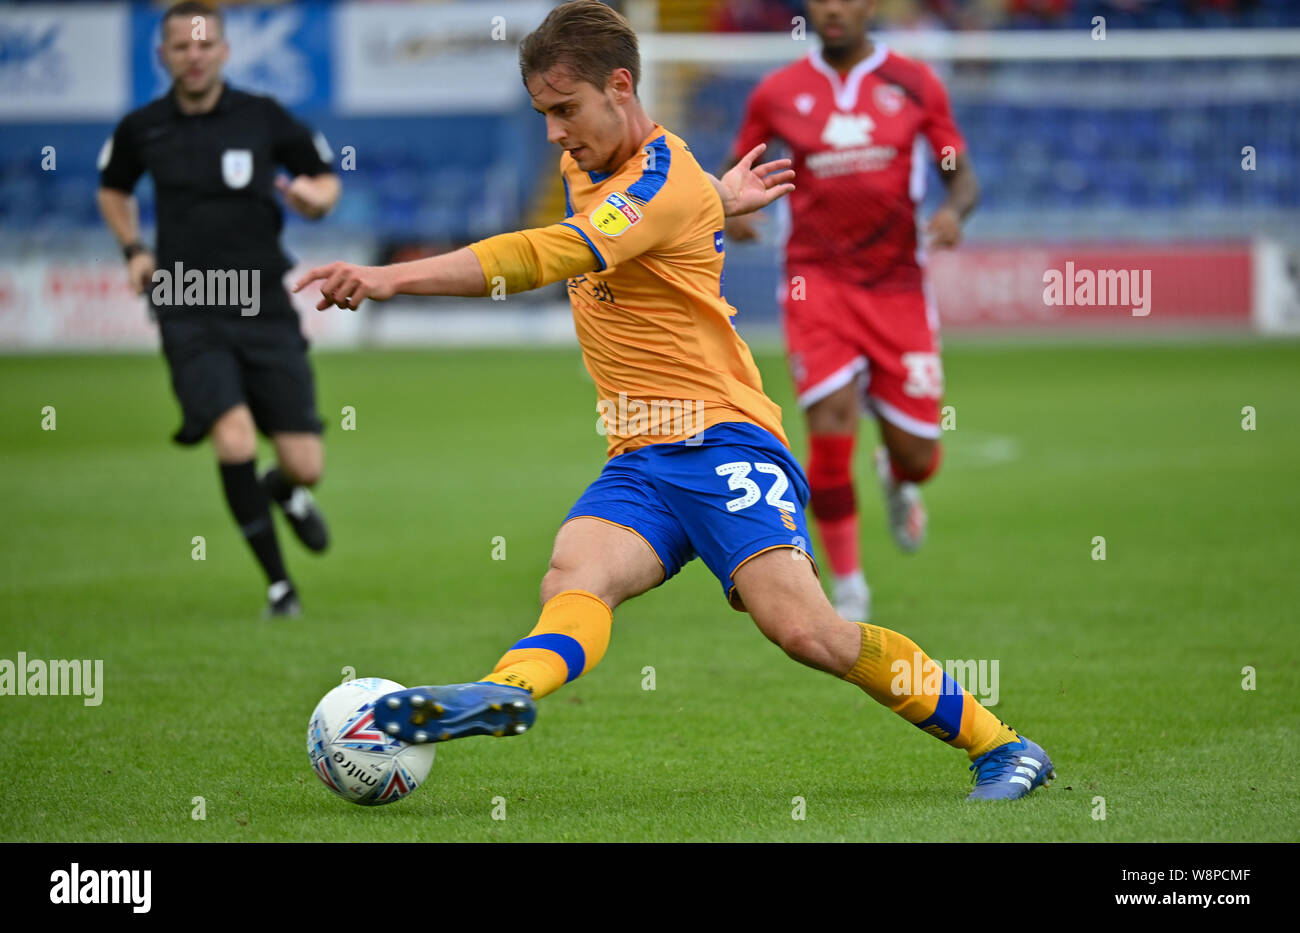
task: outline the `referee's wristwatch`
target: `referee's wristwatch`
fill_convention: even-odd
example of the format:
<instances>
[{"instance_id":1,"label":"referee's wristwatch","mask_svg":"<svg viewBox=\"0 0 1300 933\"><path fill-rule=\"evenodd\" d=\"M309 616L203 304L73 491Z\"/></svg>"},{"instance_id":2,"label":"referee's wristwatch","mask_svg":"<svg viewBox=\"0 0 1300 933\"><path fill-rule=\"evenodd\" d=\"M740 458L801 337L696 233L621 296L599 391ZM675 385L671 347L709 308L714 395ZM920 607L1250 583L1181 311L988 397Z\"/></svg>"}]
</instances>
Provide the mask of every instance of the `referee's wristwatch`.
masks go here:
<instances>
[{"instance_id":1,"label":"referee's wristwatch","mask_svg":"<svg viewBox=\"0 0 1300 933\"><path fill-rule=\"evenodd\" d=\"M134 241L125 245L122 250L124 259L128 262L136 256L141 253L149 252L148 247L139 241Z\"/></svg>"}]
</instances>

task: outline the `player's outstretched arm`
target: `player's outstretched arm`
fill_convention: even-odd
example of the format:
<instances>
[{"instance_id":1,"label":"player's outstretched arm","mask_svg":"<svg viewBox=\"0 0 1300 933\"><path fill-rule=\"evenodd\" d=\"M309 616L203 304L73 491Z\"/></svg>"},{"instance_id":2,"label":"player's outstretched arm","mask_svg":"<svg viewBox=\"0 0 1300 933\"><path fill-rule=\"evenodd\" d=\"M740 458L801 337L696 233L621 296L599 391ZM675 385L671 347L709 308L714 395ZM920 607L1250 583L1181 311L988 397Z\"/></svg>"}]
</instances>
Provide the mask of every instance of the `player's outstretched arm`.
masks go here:
<instances>
[{"instance_id":1,"label":"player's outstretched arm","mask_svg":"<svg viewBox=\"0 0 1300 933\"><path fill-rule=\"evenodd\" d=\"M321 311L332 305L345 309L355 309L366 299L384 301L397 294L459 296L482 296L485 292L486 282L477 256L467 247L449 253L409 262L382 266L362 266L339 262L311 269L294 284L293 291L298 292L313 282L319 281L322 298L315 308Z\"/></svg>"},{"instance_id":2,"label":"player's outstretched arm","mask_svg":"<svg viewBox=\"0 0 1300 933\"><path fill-rule=\"evenodd\" d=\"M522 292L605 267L586 235L571 224L566 223L494 236L447 254L409 262L380 267L358 266L340 262L310 270L294 286L295 293L314 281L321 281L322 300L316 307L321 311L332 304L345 309L356 309L364 299L385 300L397 294L475 297Z\"/></svg>"},{"instance_id":3,"label":"player's outstretched arm","mask_svg":"<svg viewBox=\"0 0 1300 933\"><path fill-rule=\"evenodd\" d=\"M795 176L790 159L781 159L754 166L754 162L768 147L764 142L753 148L719 179L707 173L722 201L725 216L729 217L751 213L764 207L796 189L793 182Z\"/></svg>"}]
</instances>

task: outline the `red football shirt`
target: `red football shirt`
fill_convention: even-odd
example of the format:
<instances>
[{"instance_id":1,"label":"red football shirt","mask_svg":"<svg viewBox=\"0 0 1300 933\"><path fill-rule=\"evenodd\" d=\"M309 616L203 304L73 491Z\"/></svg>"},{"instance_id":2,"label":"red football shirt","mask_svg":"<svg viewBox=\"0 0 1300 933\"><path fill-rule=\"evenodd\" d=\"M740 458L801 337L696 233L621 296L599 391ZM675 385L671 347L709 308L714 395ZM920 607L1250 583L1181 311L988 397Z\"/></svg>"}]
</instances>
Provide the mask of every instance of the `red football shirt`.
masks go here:
<instances>
[{"instance_id":1,"label":"red football shirt","mask_svg":"<svg viewBox=\"0 0 1300 933\"><path fill-rule=\"evenodd\" d=\"M921 272L917 256L916 204L923 198L927 162L915 153L924 136L937 159L966 147L953 119L944 88L928 66L901 56L877 42L873 53L843 78L821 58L820 50L763 78L750 97L732 154L740 156L758 144L779 138L791 149L796 189L789 197L791 225L786 251L787 271L793 274L803 264L858 284L894 291L921 288Z\"/></svg>"}]
</instances>

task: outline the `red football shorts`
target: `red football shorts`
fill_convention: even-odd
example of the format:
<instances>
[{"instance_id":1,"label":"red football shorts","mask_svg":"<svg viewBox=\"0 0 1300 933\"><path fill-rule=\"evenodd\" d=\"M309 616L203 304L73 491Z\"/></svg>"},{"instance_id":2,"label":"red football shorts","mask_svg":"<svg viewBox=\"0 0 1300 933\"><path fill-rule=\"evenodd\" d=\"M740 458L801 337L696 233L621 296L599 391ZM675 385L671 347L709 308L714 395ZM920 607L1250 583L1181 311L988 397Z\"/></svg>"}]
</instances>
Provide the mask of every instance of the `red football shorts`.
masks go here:
<instances>
[{"instance_id":1,"label":"red football shorts","mask_svg":"<svg viewBox=\"0 0 1300 933\"><path fill-rule=\"evenodd\" d=\"M782 302L785 339L799 403L805 409L853 381L860 387L863 408L912 434L929 438L939 438L943 376L939 353L938 316L925 290L882 292L856 286L805 268L791 274Z\"/></svg>"}]
</instances>

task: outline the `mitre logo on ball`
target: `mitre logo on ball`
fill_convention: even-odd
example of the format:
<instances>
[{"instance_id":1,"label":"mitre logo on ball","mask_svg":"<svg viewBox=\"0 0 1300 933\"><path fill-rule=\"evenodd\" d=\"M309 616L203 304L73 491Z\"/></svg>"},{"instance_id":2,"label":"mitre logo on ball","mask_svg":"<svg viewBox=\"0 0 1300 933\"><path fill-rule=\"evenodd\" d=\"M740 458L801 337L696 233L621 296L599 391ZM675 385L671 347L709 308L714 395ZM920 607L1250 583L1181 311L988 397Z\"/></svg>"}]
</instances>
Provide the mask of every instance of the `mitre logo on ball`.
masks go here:
<instances>
[{"instance_id":1,"label":"mitre logo on ball","mask_svg":"<svg viewBox=\"0 0 1300 933\"><path fill-rule=\"evenodd\" d=\"M837 149L859 146L871 145L871 133L875 126L874 119L864 114L832 113L821 135L821 141Z\"/></svg>"}]
</instances>

